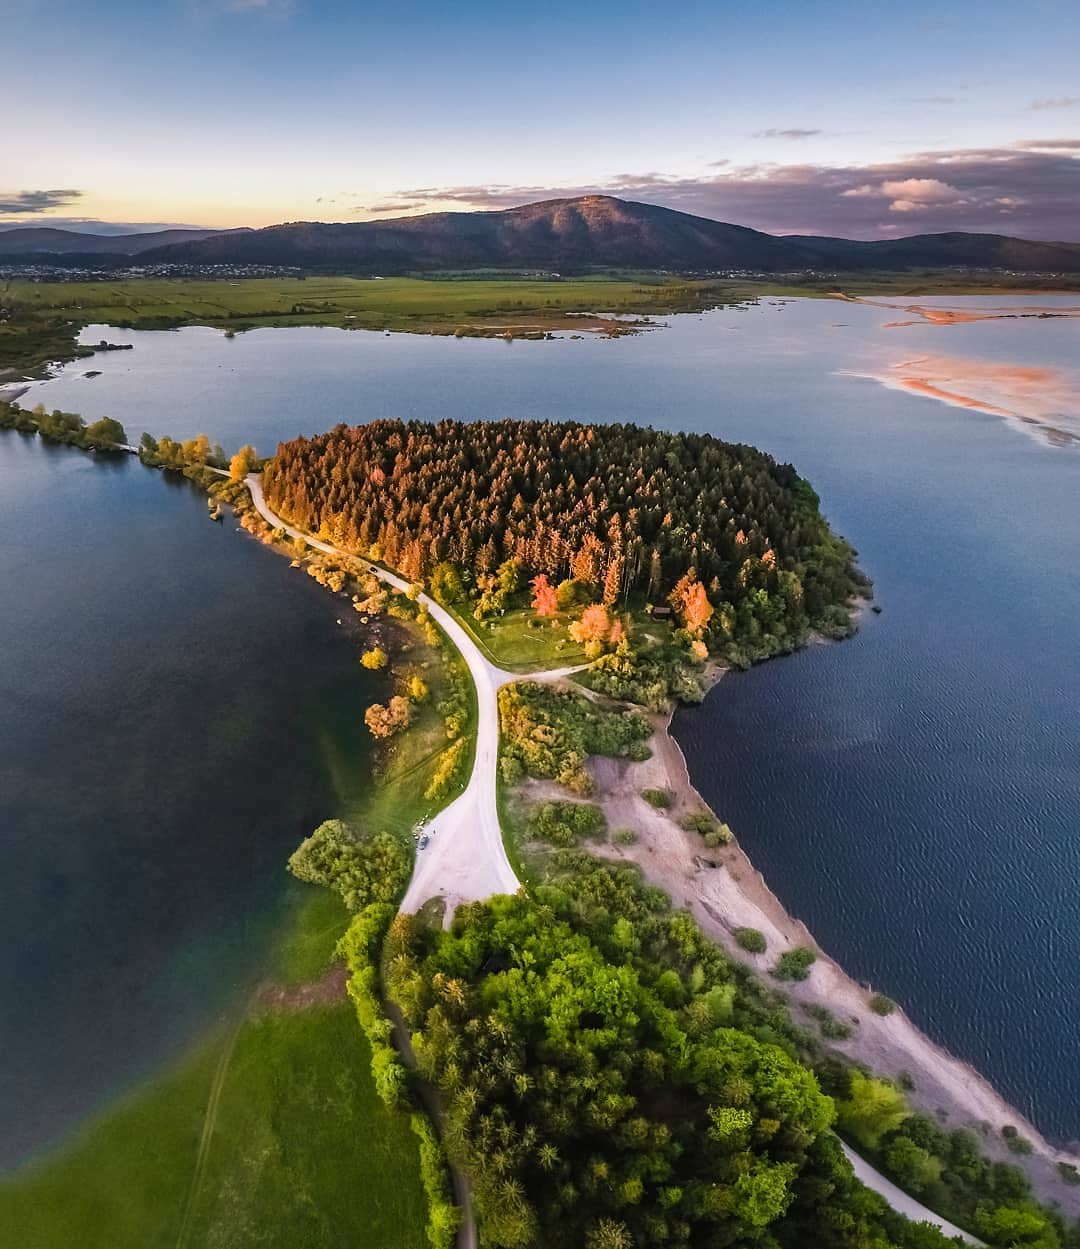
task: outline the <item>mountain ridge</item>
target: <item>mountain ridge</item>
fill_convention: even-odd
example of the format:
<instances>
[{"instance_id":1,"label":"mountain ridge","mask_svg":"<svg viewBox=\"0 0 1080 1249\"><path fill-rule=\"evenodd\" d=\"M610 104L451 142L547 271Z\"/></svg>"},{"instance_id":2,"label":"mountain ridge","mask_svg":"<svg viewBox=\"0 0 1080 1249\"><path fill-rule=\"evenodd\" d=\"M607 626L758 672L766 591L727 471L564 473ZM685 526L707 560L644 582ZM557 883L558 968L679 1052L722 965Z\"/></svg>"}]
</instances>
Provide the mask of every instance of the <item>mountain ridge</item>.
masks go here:
<instances>
[{"instance_id":1,"label":"mountain ridge","mask_svg":"<svg viewBox=\"0 0 1080 1249\"><path fill-rule=\"evenodd\" d=\"M19 226L0 230L0 257L31 255L132 256L156 248L193 242L227 232L210 229L190 228L178 228L105 235L46 226Z\"/></svg>"},{"instance_id":2,"label":"mountain ridge","mask_svg":"<svg viewBox=\"0 0 1080 1249\"><path fill-rule=\"evenodd\" d=\"M871 241L807 235L777 235L664 207L600 195L539 201L510 209L429 213L419 216L350 223L294 222L261 228L224 231L175 231L96 237L46 229L0 232L0 256L62 255L139 256L142 263L188 265L255 264L365 273L514 268L572 271L596 268L691 271L904 270L922 268L1010 269L1038 273L1080 273L1080 243L1037 242L994 234L953 231ZM14 250L9 245L12 235L37 235L18 239Z\"/></svg>"}]
</instances>

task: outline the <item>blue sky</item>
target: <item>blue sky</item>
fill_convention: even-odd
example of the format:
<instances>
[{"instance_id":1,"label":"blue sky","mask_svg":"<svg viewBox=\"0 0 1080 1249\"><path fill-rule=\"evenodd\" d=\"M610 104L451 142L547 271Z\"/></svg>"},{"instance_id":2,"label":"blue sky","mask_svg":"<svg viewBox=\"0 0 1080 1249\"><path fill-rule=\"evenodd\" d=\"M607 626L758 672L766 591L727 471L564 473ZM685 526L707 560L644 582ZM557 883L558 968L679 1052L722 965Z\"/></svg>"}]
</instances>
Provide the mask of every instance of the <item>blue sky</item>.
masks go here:
<instances>
[{"instance_id":1,"label":"blue sky","mask_svg":"<svg viewBox=\"0 0 1080 1249\"><path fill-rule=\"evenodd\" d=\"M886 237L928 229L969 228L1080 240L1080 5L1052 1L890 5L875 2L657 3L600 0L584 5L273 0L1 0L7 102L0 172L0 222L94 220L229 226L301 219L350 220L451 207L498 207L553 195L604 190L772 230Z\"/></svg>"}]
</instances>

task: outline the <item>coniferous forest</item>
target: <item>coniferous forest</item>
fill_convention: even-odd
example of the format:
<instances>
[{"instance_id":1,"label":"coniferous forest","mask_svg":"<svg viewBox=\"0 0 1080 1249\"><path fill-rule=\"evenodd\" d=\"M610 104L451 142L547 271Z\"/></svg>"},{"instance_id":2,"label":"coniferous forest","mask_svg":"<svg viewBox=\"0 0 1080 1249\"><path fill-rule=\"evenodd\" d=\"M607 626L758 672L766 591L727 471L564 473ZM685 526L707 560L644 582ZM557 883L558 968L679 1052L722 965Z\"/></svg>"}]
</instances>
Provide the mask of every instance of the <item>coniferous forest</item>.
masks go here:
<instances>
[{"instance_id":1,"label":"coniferous forest","mask_svg":"<svg viewBox=\"0 0 1080 1249\"><path fill-rule=\"evenodd\" d=\"M663 603L679 585L700 587L709 640L721 645L777 635L796 639L815 626L834 629L847 623L846 603L867 584L854 566L854 551L823 520L814 491L792 468L749 446L725 443L707 435L665 432L626 424L599 425L524 421L423 423L384 420L283 443L265 469L264 490L272 507L292 522L347 549L384 562L415 581L428 578L437 567L454 566L473 595L509 560L526 576L578 582L611 606L628 598Z\"/></svg>"}]
</instances>

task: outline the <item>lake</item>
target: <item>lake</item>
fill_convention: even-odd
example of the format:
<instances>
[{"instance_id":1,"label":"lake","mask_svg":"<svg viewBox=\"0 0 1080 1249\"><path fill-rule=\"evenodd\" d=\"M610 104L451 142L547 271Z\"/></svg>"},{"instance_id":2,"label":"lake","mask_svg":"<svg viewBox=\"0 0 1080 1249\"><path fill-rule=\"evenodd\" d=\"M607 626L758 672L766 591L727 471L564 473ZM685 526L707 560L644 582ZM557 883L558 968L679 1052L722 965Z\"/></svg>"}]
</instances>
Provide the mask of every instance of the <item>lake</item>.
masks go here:
<instances>
[{"instance_id":1,"label":"lake","mask_svg":"<svg viewBox=\"0 0 1080 1249\"><path fill-rule=\"evenodd\" d=\"M808 650L722 681L702 708L680 712L674 724L696 784L734 829L776 893L851 973L897 998L928 1033L977 1066L1051 1136L1080 1138L1080 1056L1075 1015L1080 954L1080 660L1075 643L1080 607L1080 321L1059 314L1076 307L1075 297L890 300L891 307L808 300L778 301L669 320L667 328L627 339L515 343L312 329L254 331L229 340L210 328L154 333L87 327L84 339L134 343L134 349L74 363L23 400L123 420L133 440L144 429L180 437L204 431L230 449L248 440L267 453L283 438L381 417L624 420L750 442L795 465L817 488L830 521L856 545L883 609L852 642ZM97 684L92 696L121 711L133 667L120 656L98 674L93 647L103 628L70 633L98 596L115 615L114 635L184 672L183 651L224 648L229 668L260 675L279 663L306 690L309 664L332 661L320 642L299 658L280 628L301 618L294 598L302 591L263 550L210 530L202 512L134 464L112 471L72 453L23 448L0 451L33 464L4 532L26 542L6 580L44 604L17 644L26 657L8 677L28 700L34 686L24 669L49 636L48 659ZM65 784L74 760L102 815L110 810L109 763L126 777L136 806L157 810L146 780L112 749L88 757L85 726L66 706L72 681L55 688L52 785ZM296 719L275 675L275 694L245 722L269 738ZM189 732L170 747L182 755L212 721L207 690L188 675ZM261 612L215 605L209 584L246 584L256 564ZM169 574L154 555L191 528L191 540L220 559L178 555ZM177 814L173 838L207 817L209 801ZM106 861L84 892L121 889ZM941 323L944 308L987 312L993 319ZM203 884L221 901L212 853L202 859ZM23 907L22 931L55 906ZM99 986L111 978L110 955L96 961ZM202 922L214 932L214 899L205 898ZM86 841L86 825L68 824L68 835ZM275 843L279 863L296 829ZM143 848L154 871L159 844Z\"/></svg>"},{"instance_id":2,"label":"lake","mask_svg":"<svg viewBox=\"0 0 1080 1249\"><path fill-rule=\"evenodd\" d=\"M87 1114L178 1055L252 984L292 895L284 861L302 838L366 787L369 755L361 713L383 681L356 664L356 646L334 622L340 607L310 579L289 571L287 562L227 525L210 523L205 500L190 484L144 468L130 457L94 457L8 432L0 436L0 700L0 839L5 863L0 879L0 1170L57 1141Z\"/></svg>"}]
</instances>

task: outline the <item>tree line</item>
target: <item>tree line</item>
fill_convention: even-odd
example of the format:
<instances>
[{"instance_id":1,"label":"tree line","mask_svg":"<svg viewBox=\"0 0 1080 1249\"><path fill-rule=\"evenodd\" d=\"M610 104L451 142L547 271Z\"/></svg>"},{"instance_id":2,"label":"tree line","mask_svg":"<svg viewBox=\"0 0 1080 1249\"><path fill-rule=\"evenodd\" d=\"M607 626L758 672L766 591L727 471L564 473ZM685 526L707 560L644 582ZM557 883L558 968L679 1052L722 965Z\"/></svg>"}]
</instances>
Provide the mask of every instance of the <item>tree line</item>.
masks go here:
<instances>
[{"instance_id":1,"label":"tree line","mask_svg":"<svg viewBox=\"0 0 1080 1249\"><path fill-rule=\"evenodd\" d=\"M794 469L749 446L725 443L708 435L666 432L624 424L599 425L511 420L468 423L382 420L282 443L264 471L264 491L273 508L298 526L361 555L383 561L414 581L457 578L466 593L498 610L511 583L542 578L538 602L550 605L547 589L572 580L594 600L611 607L635 598L658 604L670 598L688 629L717 641L751 640L765 634L799 637L810 628L847 624L846 604L866 586L847 543L833 534L820 513L818 497Z\"/></svg>"}]
</instances>

